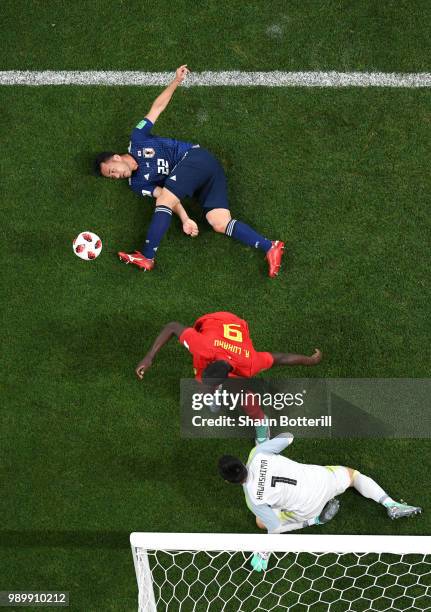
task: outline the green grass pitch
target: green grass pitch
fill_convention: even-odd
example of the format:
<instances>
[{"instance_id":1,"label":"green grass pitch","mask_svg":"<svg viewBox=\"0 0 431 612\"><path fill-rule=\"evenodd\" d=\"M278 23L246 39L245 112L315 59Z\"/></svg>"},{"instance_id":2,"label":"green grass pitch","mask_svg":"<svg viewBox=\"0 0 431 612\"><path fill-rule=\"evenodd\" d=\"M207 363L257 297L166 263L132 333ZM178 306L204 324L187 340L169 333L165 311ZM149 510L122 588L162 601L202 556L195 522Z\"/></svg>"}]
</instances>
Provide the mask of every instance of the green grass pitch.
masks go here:
<instances>
[{"instance_id":1,"label":"green grass pitch","mask_svg":"<svg viewBox=\"0 0 431 612\"><path fill-rule=\"evenodd\" d=\"M69 589L72 610L136 610L136 587L128 540L130 530L255 532L253 516L247 511L240 491L223 483L214 470L218 455L227 452L247 456L251 444L246 440L182 440L179 435L179 378L191 376L191 357L175 342L167 346L141 384L134 378L134 367L164 323L174 319L188 324L205 312L226 308L247 319L257 349L309 352L317 345L325 352L322 365L311 370L291 368L290 376L347 377L425 377L429 375L429 219L431 115L429 90L360 90L195 88L179 90L154 132L200 143L218 155L227 172L232 212L270 237L286 239L287 251L281 276L268 280L263 256L209 230L194 202L185 202L202 230L196 241L184 236L176 220L161 246L156 269L149 275L118 263L116 251L140 246L151 215L151 200L136 198L124 183L104 181L91 176L92 155L106 148L126 149L130 130L144 115L160 88L4 87L0 89L3 154L1 161L3 219L3 337L1 459L1 589ZM384 10L369 2L303 2L236 3L206 3L196 10L189 1L169 4L82 2L71 8L61 1L19 3L3 2L1 69L115 69L172 70L185 60L196 70L355 70L418 71L428 69L430 12L427 2L387 2ZM341 513L318 533L431 534L429 494L430 448L429 440L296 440L288 454L298 461L351 465L376 478L389 492L425 507L420 519L391 523L381 508L349 491L342 499ZM86 264L72 255L71 240L85 228L99 233L105 246L98 261ZM191 14L195 20L193 33L187 26Z\"/></svg>"}]
</instances>

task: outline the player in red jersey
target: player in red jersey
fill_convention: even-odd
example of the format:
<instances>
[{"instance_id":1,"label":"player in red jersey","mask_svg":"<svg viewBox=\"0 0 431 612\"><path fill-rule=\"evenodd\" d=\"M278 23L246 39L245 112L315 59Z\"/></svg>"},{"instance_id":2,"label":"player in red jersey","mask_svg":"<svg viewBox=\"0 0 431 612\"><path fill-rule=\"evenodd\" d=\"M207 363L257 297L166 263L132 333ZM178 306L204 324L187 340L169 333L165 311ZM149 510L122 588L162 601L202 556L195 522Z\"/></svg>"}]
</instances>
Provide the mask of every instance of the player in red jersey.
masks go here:
<instances>
[{"instance_id":1,"label":"player in red jersey","mask_svg":"<svg viewBox=\"0 0 431 612\"><path fill-rule=\"evenodd\" d=\"M167 343L173 335L192 353L195 378L206 385L213 391L228 378L250 378L276 365L315 365L321 361L322 353L317 348L312 356L307 356L289 353L280 353L260 352L255 350L251 340L247 323L234 314L227 312L216 312L199 317L191 328L177 322L168 323L162 330L146 355L136 367L136 373L139 379L143 378L144 374L152 364L154 358L162 347ZM269 428L265 424L265 415L260 407L255 402L251 393L247 398L247 403L243 407L244 412L253 419L262 423L256 427L256 442L261 443L269 437Z\"/></svg>"},{"instance_id":2,"label":"player in red jersey","mask_svg":"<svg viewBox=\"0 0 431 612\"><path fill-rule=\"evenodd\" d=\"M317 348L312 356L308 356L289 353L281 353L259 352L254 349L250 336L247 322L228 312L216 312L202 316L196 320L192 327L187 327L177 322L170 322L162 330L146 355L139 363L136 368L137 378L142 379L144 374L152 364L154 358L162 347L167 343L172 336L176 336L179 340L192 354L195 378L199 381L203 382L211 380L212 384L220 384L226 377L240 377L249 378L276 365L316 365L321 361L322 353Z\"/></svg>"}]
</instances>

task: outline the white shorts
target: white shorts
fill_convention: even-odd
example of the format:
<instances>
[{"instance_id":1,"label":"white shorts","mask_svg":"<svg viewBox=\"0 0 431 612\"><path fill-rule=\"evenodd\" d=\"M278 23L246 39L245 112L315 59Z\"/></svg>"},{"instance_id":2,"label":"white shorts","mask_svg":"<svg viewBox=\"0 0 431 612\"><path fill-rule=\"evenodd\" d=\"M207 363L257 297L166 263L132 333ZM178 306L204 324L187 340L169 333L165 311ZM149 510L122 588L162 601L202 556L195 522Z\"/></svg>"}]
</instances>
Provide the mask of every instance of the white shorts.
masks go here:
<instances>
[{"instance_id":1,"label":"white shorts","mask_svg":"<svg viewBox=\"0 0 431 612\"><path fill-rule=\"evenodd\" d=\"M318 517L329 500L344 493L350 486L351 482L349 471L345 466L307 466L307 468L312 468L314 475L314 481L315 487L312 494L305 495L304 502L294 507L280 509L272 507L277 513L279 519L283 524L287 524L291 522L303 522Z\"/></svg>"},{"instance_id":2,"label":"white shorts","mask_svg":"<svg viewBox=\"0 0 431 612\"><path fill-rule=\"evenodd\" d=\"M328 486L326 494L326 500L322 507L323 508L329 500L345 492L350 486L351 482L351 478L349 472L347 468L343 466L324 466L329 471L330 475L328 479Z\"/></svg>"}]
</instances>

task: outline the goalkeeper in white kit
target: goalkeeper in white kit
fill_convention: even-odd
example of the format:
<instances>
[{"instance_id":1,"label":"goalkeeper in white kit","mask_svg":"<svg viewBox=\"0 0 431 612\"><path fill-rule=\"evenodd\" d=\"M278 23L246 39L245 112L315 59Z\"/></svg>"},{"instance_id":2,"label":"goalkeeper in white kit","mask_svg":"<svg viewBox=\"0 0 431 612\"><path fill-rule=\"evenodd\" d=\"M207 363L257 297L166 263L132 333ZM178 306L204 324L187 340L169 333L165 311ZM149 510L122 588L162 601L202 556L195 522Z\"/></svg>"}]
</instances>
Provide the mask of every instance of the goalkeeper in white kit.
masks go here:
<instances>
[{"instance_id":1,"label":"goalkeeper in white kit","mask_svg":"<svg viewBox=\"0 0 431 612\"><path fill-rule=\"evenodd\" d=\"M339 503L336 497L351 487L355 488L360 494L384 506L391 520L411 516L421 513L421 508L394 501L374 480L354 469L342 466L322 466L298 463L279 454L293 442L293 434L284 433L255 447L251 452L246 465L236 458L229 455L222 456L218 463L220 475L228 482L242 484L248 508L256 515L256 525L272 534L284 533L314 525L324 524L333 518L339 509ZM266 569L267 562L255 555L252 563L255 570Z\"/></svg>"}]
</instances>

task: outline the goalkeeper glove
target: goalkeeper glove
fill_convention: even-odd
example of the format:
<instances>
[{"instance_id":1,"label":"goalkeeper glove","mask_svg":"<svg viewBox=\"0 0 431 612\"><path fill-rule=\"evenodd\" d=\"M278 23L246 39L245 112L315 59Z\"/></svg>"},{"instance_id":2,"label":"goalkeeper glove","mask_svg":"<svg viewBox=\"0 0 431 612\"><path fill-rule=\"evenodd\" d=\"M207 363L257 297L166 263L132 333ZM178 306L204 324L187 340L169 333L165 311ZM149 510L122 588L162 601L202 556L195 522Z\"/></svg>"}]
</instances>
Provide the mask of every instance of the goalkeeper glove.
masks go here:
<instances>
[{"instance_id":1,"label":"goalkeeper glove","mask_svg":"<svg viewBox=\"0 0 431 612\"><path fill-rule=\"evenodd\" d=\"M270 554L271 553L262 552L258 552L253 554L253 556L251 560L251 564L252 568L256 571L259 572L266 570L268 566L268 562Z\"/></svg>"},{"instance_id":2,"label":"goalkeeper glove","mask_svg":"<svg viewBox=\"0 0 431 612\"><path fill-rule=\"evenodd\" d=\"M337 498L333 498L329 500L322 510L319 516L316 518L315 523L317 525L322 525L328 522L333 519L338 512L340 507L340 503Z\"/></svg>"}]
</instances>

